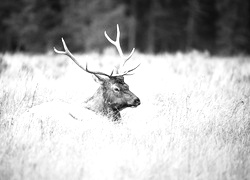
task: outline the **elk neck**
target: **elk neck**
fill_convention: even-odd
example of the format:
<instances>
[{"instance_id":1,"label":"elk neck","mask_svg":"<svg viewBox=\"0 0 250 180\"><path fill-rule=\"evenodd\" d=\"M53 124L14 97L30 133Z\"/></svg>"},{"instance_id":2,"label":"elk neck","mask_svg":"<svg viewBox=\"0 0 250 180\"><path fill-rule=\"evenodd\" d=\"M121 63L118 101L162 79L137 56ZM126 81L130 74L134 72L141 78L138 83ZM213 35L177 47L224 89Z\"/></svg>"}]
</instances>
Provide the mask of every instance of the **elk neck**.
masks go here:
<instances>
[{"instance_id":1,"label":"elk neck","mask_svg":"<svg viewBox=\"0 0 250 180\"><path fill-rule=\"evenodd\" d=\"M101 86L97 89L97 90L94 95L85 101L86 104L85 107L86 108L95 112L102 115L112 119L114 121L120 120L121 116L119 110L113 109L112 109L108 103L105 98L104 91L105 93L105 87Z\"/></svg>"}]
</instances>

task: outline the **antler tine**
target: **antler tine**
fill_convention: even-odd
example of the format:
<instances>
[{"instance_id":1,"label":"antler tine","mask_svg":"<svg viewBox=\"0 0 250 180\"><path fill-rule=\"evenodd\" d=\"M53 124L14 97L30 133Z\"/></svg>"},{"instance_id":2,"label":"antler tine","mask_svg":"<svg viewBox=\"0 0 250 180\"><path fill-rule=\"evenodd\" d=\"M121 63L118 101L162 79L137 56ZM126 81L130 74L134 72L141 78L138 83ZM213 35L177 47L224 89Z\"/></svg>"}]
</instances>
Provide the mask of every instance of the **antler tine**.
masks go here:
<instances>
[{"instance_id":1,"label":"antler tine","mask_svg":"<svg viewBox=\"0 0 250 180\"><path fill-rule=\"evenodd\" d=\"M115 70L112 71L110 77L124 76L127 75L134 75L132 74L131 73L131 72L138 68L140 65L139 63L137 66L120 74L113 75L113 71Z\"/></svg>"},{"instance_id":2,"label":"antler tine","mask_svg":"<svg viewBox=\"0 0 250 180\"><path fill-rule=\"evenodd\" d=\"M103 75L109 77L110 77L110 76L106 74L101 72L93 71L88 70L87 64L86 62L86 66L85 68L79 64L75 57L73 55L69 50L63 38L62 37L63 48L64 46L64 51L61 51L57 50L54 46L54 51L59 54L67 55L69 57L83 70L87 72L95 75L96 77L98 73L98 75Z\"/></svg>"},{"instance_id":3,"label":"antler tine","mask_svg":"<svg viewBox=\"0 0 250 180\"><path fill-rule=\"evenodd\" d=\"M131 58L135 50L135 48L133 48L130 54L125 60L123 64L123 67L125 65L127 61Z\"/></svg>"},{"instance_id":4,"label":"antler tine","mask_svg":"<svg viewBox=\"0 0 250 180\"><path fill-rule=\"evenodd\" d=\"M69 50L63 38L62 37L63 48L64 46L64 51L61 51L57 50L54 46L54 51L59 54L67 55L69 57L82 69L86 71L84 67L83 67L78 63L76 59L73 55Z\"/></svg>"},{"instance_id":5,"label":"antler tine","mask_svg":"<svg viewBox=\"0 0 250 180\"><path fill-rule=\"evenodd\" d=\"M107 34L105 30L104 34L108 41L116 47L120 56L120 57L124 59L124 61L122 65L124 66L127 61L131 58L134 52L135 48L133 48L130 54L126 57L124 55L121 48L120 41L120 33L119 26L117 23L117 34L116 39L115 41L110 38Z\"/></svg>"},{"instance_id":6,"label":"antler tine","mask_svg":"<svg viewBox=\"0 0 250 180\"><path fill-rule=\"evenodd\" d=\"M126 71L121 74L115 75L118 76L130 75L134 75L133 74L129 74L136 69L141 65L139 63L137 66L131 69Z\"/></svg>"},{"instance_id":7,"label":"antler tine","mask_svg":"<svg viewBox=\"0 0 250 180\"><path fill-rule=\"evenodd\" d=\"M124 56L120 45L120 33L119 26L117 23L117 32L116 41L113 41L107 34L105 30L104 34L108 41L116 47L120 56L123 57Z\"/></svg>"}]
</instances>

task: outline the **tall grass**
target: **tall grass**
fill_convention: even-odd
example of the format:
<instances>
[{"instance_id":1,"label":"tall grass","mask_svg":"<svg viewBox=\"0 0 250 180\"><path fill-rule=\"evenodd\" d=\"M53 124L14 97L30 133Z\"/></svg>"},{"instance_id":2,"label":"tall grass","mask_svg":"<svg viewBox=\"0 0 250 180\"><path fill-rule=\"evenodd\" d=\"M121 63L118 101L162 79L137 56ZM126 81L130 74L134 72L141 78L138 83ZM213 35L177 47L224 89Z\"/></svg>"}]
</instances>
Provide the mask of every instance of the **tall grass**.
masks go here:
<instances>
[{"instance_id":1,"label":"tall grass","mask_svg":"<svg viewBox=\"0 0 250 180\"><path fill-rule=\"evenodd\" d=\"M0 179L124 179L250 179L250 173L250 108L249 98L250 92L250 59L245 57L233 57L229 58L215 57L193 52L186 54L177 53L173 55L165 54L155 56L149 55L135 54L132 60L142 64L136 71L135 75L126 77L125 81L130 85L130 89L140 98L142 103L139 107L122 111L122 123L116 124L103 117L93 116L83 113L80 121L69 119L64 116L64 111L59 105L47 106L47 102L55 102L80 103L93 94L98 86L86 72L82 71L65 57L54 55L25 55L21 54L5 55L4 59L8 68L0 75L0 97L1 101L0 134ZM108 72L117 60L115 55L99 55L94 53L87 55L77 55L82 63L88 62L90 68ZM52 114L56 112L60 116L49 116L43 107L44 105Z\"/></svg>"}]
</instances>

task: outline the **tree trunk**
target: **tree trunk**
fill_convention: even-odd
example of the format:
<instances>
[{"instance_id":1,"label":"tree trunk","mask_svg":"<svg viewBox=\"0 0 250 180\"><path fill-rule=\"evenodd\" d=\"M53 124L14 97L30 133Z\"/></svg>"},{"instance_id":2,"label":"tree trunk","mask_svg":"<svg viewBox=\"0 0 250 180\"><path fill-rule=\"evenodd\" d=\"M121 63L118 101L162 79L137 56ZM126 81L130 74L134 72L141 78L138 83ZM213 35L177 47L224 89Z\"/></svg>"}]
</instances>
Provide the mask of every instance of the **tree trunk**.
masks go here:
<instances>
[{"instance_id":1,"label":"tree trunk","mask_svg":"<svg viewBox=\"0 0 250 180\"><path fill-rule=\"evenodd\" d=\"M130 23L129 26L129 34L128 38L129 36L128 49L129 47L128 51L131 51L135 46L136 48L136 39L137 25L137 21L136 6L136 2L138 1L134 0L131 3L131 17L129 23Z\"/></svg>"},{"instance_id":2,"label":"tree trunk","mask_svg":"<svg viewBox=\"0 0 250 180\"><path fill-rule=\"evenodd\" d=\"M195 27L196 21L195 23L195 18L199 10L199 2L196 0L191 0L189 4L189 15L187 23L187 35L186 50L191 50L195 45L196 34L195 30L196 31Z\"/></svg>"},{"instance_id":3,"label":"tree trunk","mask_svg":"<svg viewBox=\"0 0 250 180\"><path fill-rule=\"evenodd\" d=\"M154 13L156 5L156 1L152 1L152 4L151 4L149 12L148 24L147 39L148 37L147 46L147 52L152 53L156 52L155 51L155 20Z\"/></svg>"}]
</instances>

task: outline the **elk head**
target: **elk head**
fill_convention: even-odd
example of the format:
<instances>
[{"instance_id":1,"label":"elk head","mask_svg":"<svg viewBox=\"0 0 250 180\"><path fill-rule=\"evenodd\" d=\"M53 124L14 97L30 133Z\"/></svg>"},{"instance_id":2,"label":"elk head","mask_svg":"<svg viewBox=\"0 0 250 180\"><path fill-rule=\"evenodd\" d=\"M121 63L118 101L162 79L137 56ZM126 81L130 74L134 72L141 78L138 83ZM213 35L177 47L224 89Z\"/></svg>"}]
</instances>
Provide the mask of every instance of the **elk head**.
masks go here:
<instances>
[{"instance_id":1,"label":"elk head","mask_svg":"<svg viewBox=\"0 0 250 180\"><path fill-rule=\"evenodd\" d=\"M62 42L64 47L64 51L58 51L55 47L54 50L56 53L66 55L72 59L80 68L86 72L94 75L96 81L100 83L100 87L99 87L94 95L86 101L86 105L85 108L89 109L97 113L108 117L115 121L121 119L120 111L128 107L137 107L140 103L140 99L129 90L129 86L124 82L124 76L128 75L132 75L131 72L135 70L140 64L133 68L128 70L123 71L122 69L128 60L132 57L134 51L134 47L129 56L125 57L122 51L120 44L120 32L118 24L117 26L117 34L116 41L113 41L107 34L105 30L104 34L108 41L116 47L120 56L122 60L112 71L110 75L102 72L89 70L87 65L87 63L85 67L81 66L71 52L69 51L63 38L62 37Z\"/></svg>"}]
</instances>

